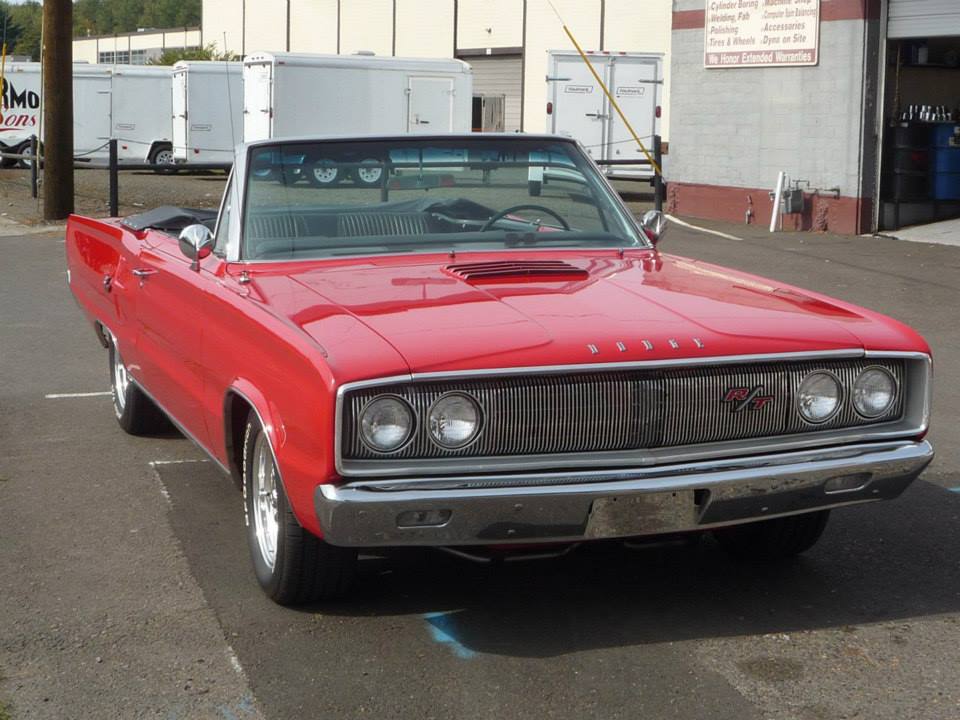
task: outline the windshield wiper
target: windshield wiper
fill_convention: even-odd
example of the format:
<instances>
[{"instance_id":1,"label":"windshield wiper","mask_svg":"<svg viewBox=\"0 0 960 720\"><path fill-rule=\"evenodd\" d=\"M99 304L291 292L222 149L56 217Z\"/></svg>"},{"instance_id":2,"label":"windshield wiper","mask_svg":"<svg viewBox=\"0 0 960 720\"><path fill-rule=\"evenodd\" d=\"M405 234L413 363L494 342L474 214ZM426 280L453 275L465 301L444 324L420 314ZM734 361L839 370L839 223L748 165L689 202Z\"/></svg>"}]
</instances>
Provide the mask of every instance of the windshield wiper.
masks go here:
<instances>
[{"instance_id":1,"label":"windshield wiper","mask_svg":"<svg viewBox=\"0 0 960 720\"><path fill-rule=\"evenodd\" d=\"M522 234L515 232L505 232L503 241L507 247L530 246L540 244L565 243L577 244L582 243L601 243L605 244L614 243L629 245L630 243L621 238L609 235L599 235L593 236L576 233L569 234L564 232L527 232Z\"/></svg>"}]
</instances>

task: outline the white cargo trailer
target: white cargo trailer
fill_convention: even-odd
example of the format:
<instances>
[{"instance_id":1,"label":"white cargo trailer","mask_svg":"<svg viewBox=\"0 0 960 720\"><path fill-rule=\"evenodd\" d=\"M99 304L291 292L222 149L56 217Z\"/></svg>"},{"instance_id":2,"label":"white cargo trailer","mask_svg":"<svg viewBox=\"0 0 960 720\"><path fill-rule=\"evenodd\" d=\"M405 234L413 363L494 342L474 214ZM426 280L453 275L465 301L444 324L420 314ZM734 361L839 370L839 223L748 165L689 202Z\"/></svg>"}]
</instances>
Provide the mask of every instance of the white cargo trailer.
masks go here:
<instances>
[{"instance_id":1,"label":"white cargo trailer","mask_svg":"<svg viewBox=\"0 0 960 720\"><path fill-rule=\"evenodd\" d=\"M172 69L165 66L146 66L119 65L111 67L111 118L112 136L118 139L118 158L122 161L159 164L169 164L174 161L173 152L171 89Z\"/></svg>"},{"instance_id":2,"label":"white cargo trailer","mask_svg":"<svg viewBox=\"0 0 960 720\"><path fill-rule=\"evenodd\" d=\"M257 52L247 56L244 62L244 141L250 141L276 137L325 134L379 134L471 132L472 78L469 66L460 60L381 57L366 55L331 55Z\"/></svg>"},{"instance_id":3,"label":"white cargo trailer","mask_svg":"<svg viewBox=\"0 0 960 720\"><path fill-rule=\"evenodd\" d=\"M382 57L364 54L346 56L331 55L257 52L247 56L244 62L244 141L272 138L326 135L388 135L392 134L470 132L472 113L472 75L469 65L459 60ZM336 183L349 177L357 185L377 185L383 177L378 158L356 157L330 159L288 156L282 160L288 168L279 179L289 182L304 177L312 183L323 185ZM265 176L278 174L274 168L263 170ZM372 167L356 167L362 163Z\"/></svg>"},{"instance_id":4,"label":"white cargo trailer","mask_svg":"<svg viewBox=\"0 0 960 720\"><path fill-rule=\"evenodd\" d=\"M30 150L30 137L41 133L41 94L42 80L40 63L7 63L3 80L3 106L0 118L0 146L7 152L27 154ZM73 95L74 99L74 155L87 158L95 157L100 153L106 158L106 148L101 148L110 136L111 73L108 67L76 63L74 67Z\"/></svg>"},{"instance_id":5,"label":"white cargo trailer","mask_svg":"<svg viewBox=\"0 0 960 720\"><path fill-rule=\"evenodd\" d=\"M163 67L110 66L78 63L73 66L74 129L74 156L80 160L103 160L108 158L108 140L118 138L118 159L130 162L172 163L172 123L170 97L171 69ZM42 82L40 63L12 63L6 65L3 86L4 107L0 121L0 144L10 152L27 153L31 134L40 134L40 98Z\"/></svg>"},{"instance_id":6,"label":"white cargo trailer","mask_svg":"<svg viewBox=\"0 0 960 720\"><path fill-rule=\"evenodd\" d=\"M568 136L577 139L595 160L644 160L645 156L579 54L574 51L551 51L549 60L547 120L547 132ZM603 52L586 54L592 66L613 95L639 137L652 153L653 135L660 133L660 112L663 54L648 54ZM648 166L600 166L607 175L627 177L652 177L654 171Z\"/></svg>"},{"instance_id":7,"label":"white cargo trailer","mask_svg":"<svg viewBox=\"0 0 960 720\"><path fill-rule=\"evenodd\" d=\"M181 61L173 65L172 95L174 156L177 162L220 163L232 163L235 145L243 141L243 64L239 62Z\"/></svg>"}]
</instances>

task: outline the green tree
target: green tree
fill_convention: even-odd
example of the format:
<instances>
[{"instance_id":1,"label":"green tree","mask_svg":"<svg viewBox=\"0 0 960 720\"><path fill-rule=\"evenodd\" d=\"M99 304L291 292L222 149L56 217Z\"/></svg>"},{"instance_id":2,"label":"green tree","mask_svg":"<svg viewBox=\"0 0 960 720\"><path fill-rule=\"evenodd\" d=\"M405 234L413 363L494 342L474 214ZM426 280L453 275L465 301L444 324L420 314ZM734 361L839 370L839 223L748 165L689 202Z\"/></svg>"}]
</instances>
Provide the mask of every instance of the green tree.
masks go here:
<instances>
[{"instance_id":1,"label":"green tree","mask_svg":"<svg viewBox=\"0 0 960 720\"><path fill-rule=\"evenodd\" d=\"M135 31L139 28L160 28L194 26L200 25L202 13L202 0L75 0L73 12L74 16L74 36L101 35Z\"/></svg>"},{"instance_id":2,"label":"green tree","mask_svg":"<svg viewBox=\"0 0 960 720\"><path fill-rule=\"evenodd\" d=\"M155 59L150 61L150 65L172 65L181 60L186 61L200 60L203 61L227 61L240 60L241 56L231 53L222 53L217 51L216 45L211 43L201 48L185 49L168 49L162 55Z\"/></svg>"},{"instance_id":3,"label":"green tree","mask_svg":"<svg viewBox=\"0 0 960 720\"><path fill-rule=\"evenodd\" d=\"M19 55L25 55L36 61L40 59L41 43L42 9L41 3L31 0L19 5L13 5L9 7L10 24L18 29L17 37L12 42L9 33L7 40L8 52Z\"/></svg>"}]
</instances>

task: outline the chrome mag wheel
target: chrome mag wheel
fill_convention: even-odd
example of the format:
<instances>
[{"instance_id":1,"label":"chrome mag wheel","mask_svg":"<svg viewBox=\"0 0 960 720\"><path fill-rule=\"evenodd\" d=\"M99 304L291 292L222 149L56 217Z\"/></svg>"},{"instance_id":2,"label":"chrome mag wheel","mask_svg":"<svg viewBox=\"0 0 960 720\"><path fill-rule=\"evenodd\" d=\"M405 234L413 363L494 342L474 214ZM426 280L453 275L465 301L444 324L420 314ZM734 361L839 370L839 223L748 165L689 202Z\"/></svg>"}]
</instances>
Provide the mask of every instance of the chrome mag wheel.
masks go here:
<instances>
[{"instance_id":1,"label":"chrome mag wheel","mask_svg":"<svg viewBox=\"0 0 960 720\"><path fill-rule=\"evenodd\" d=\"M256 439L253 452L252 466L253 472L252 495L254 529L260 553L265 564L272 570L275 565L276 559L279 523L278 522L278 471L265 432L261 432Z\"/></svg>"},{"instance_id":2,"label":"chrome mag wheel","mask_svg":"<svg viewBox=\"0 0 960 720\"><path fill-rule=\"evenodd\" d=\"M114 352L115 356L113 366L113 387L114 399L118 416L122 415L126 405L130 378L122 359L114 344Z\"/></svg>"}]
</instances>

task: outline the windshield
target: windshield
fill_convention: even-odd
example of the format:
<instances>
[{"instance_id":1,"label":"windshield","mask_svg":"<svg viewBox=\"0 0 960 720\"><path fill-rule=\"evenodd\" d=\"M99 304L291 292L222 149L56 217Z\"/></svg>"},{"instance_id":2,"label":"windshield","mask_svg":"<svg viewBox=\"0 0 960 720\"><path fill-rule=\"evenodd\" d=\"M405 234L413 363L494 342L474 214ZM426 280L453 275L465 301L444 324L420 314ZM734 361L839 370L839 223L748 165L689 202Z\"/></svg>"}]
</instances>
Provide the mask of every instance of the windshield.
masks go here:
<instances>
[{"instance_id":1,"label":"windshield","mask_svg":"<svg viewBox=\"0 0 960 720\"><path fill-rule=\"evenodd\" d=\"M645 246L634 225L596 171L574 143L547 139L480 137L466 138L336 142L280 142L251 148L248 161L242 254L245 259L287 259L395 253L503 249L531 247L580 248Z\"/></svg>"}]
</instances>

